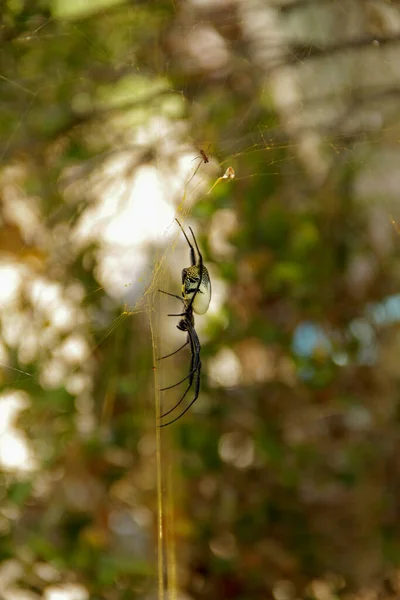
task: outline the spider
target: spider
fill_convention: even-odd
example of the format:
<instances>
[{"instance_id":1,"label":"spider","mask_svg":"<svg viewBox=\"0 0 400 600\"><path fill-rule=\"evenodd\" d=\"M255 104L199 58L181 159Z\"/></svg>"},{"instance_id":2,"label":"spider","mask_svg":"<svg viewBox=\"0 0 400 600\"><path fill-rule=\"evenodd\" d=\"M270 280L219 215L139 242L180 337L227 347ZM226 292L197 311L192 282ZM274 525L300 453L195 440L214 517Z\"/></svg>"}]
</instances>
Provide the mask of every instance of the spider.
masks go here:
<instances>
[{"instance_id":1,"label":"spider","mask_svg":"<svg viewBox=\"0 0 400 600\"><path fill-rule=\"evenodd\" d=\"M202 148L200 151L200 154L204 162L205 163L209 163L209 158L206 153Z\"/></svg>"},{"instance_id":2,"label":"spider","mask_svg":"<svg viewBox=\"0 0 400 600\"><path fill-rule=\"evenodd\" d=\"M193 313L204 314L208 309L211 298L211 283L208 271L204 264L195 236L191 227L189 227L199 257L197 261L194 248L188 238L180 222L176 219L177 223L181 230L190 248L191 266L182 270L182 297L162 290L157 291L178 299L183 303L183 309L181 313L167 315L182 317L177 326L179 330L187 333L187 338L185 343L175 351L159 358L160 361L176 354L189 344L191 353L191 361L189 374L177 383L161 389L162 392L173 388L188 380L188 387L178 402L169 410L159 417L164 418L180 406L195 381L194 396L189 404L177 417L159 426L164 427L173 423L178 420L185 414L198 398L200 390L200 382L201 366L200 353L201 347L195 327L194 317Z\"/></svg>"},{"instance_id":3,"label":"spider","mask_svg":"<svg viewBox=\"0 0 400 600\"><path fill-rule=\"evenodd\" d=\"M211 144L209 144L206 151L204 149L200 149L198 150L199 154L199 156L197 156L192 160L201 159L200 165L202 163L204 163L205 164L210 162L210 159L207 153L208 153L211 146Z\"/></svg>"}]
</instances>

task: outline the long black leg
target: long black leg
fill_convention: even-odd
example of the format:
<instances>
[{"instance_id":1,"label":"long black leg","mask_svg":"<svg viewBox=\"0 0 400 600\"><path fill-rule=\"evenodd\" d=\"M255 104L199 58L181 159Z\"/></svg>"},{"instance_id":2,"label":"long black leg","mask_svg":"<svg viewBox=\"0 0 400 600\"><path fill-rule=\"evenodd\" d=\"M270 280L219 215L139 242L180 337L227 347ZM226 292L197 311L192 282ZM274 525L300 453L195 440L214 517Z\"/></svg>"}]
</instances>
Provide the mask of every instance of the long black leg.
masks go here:
<instances>
[{"instance_id":1,"label":"long black leg","mask_svg":"<svg viewBox=\"0 0 400 600\"><path fill-rule=\"evenodd\" d=\"M197 369L193 370L194 358L194 352L193 341L189 334L189 336L191 347L191 363L190 368L191 372L188 386L184 393L178 402L170 409L166 412L160 415L160 419L166 416L175 410L182 402L186 396L192 386L194 374Z\"/></svg>"},{"instance_id":2,"label":"long black leg","mask_svg":"<svg viewBox=\"0 0 400 600\"><path fill-rule=\"evenodd\" d=\"M158 291L164 294L180 300L183 304L185 304L183 298L177 295L173 294L170 293L160 289L158 289ZM177 314L169 314L166 316L183 316L187 313L185 312Z\"/></svg>"},{"instance_id":3,"label":"long black leg","mask_svg":"<svg viewBox=\"0 0 400 600\"><path fill-rule=\"evenodd\" d=\"M197 369L200 361L200 356L201 346L196 332L194 328L189 321L186 321L186 330L188 334L191 347L191 362L189 374L185 377L176 383L170 386L165 387L160 389L160 391L165 391L172 388L176 387L185 381L185 380L190 379L190 385L192 381L193 376Z\"/></svg>"},{"instance_id":4,"label":"long black leg","mask_svg":"<svg viewBox=\"0 0 400 600\"><path fill-rule=\"evenodd\" d=\"M199 395L200 387L201 365L201 360L198 365L197 374L195 393L195 395L193 399L190 403L180 415L174 419L166 423L161 424L160 427L165 427L171 424L172 424L184 416L184 415L191 407L197 399Z\"/></svg>"},{"instance_id":5,"label":"long black leg","mask_svg":"<svg viewBox=\"0 0 400 600\"><path fill-rule=\"evenodd\" d=\"M189 225L189 230L190 230L196 247L199 258L199 265L201 268L202 270L203 262L202 255L199 249L196 238L193 231L191 227Z\"/></svg>"},{"instance_id":6,"label":"long black leg","mask_svg":"<svg viewBox=\"0 0 400 600\"><path fill-rule=\"evenodd\" d=\"M186 396L192 386L194 377L197 371L196 387L195 390L195 397L190 404L179 417L165 424L160 425L161 428L176 421L189 409L198 397L200 388L200 379L201 363L200 356L201 346L196 331L189 321L187 324L187 331L190 341L192 358L191 359L190 371L189 376L185 379L189 378L189 384L185 392L176 405L173 406L170 410L163 414L160 418L167 416L179 406Z\"/></svg>"},{"instance_id":7,"label":"long black leg","mask_svg":"<svg viewBox=\"0 0 400 600\"><path fill-rule=\"evenodd\" d=\"M185 305L184 299L181 297L175 294L172 294L163 290L159 289L158 290L158 291L164 294L174 298L178 299ZM169 314L166 316L185 316L186 314L186 312L182 312L184 313L174 314Z\"/></svg>"},{"instance_id":8,"label":"long black leg","mask_svg":"<svg viewBox=\"0 0 400 600\"><path fill-rule=\"evenodd\" d=\"M195 298L199 290L201 282L201 277L200 275L199 280L197 286L190 301L187 305L186 311L192 310L192 305ZM179 315L175 315L173 316L177 316Z\"/></svg>"},{"instance_id":9,"label":"long black leg","mask_svg":"<svg viewBox=\"0 0 400 600\"><path fill-rule=\"evenodd\" d=\"M175 388L173 387L176 387L194 375L195 371L197 370L199 359L198 359L195 366L191 365L191 369L188 375L176 383L172 385L162 388L160 388L160 391L164 391Z\"/></svg>"},{"instance_id":10,"label":"long black leg","mask_svg":"<svg viewBox=\"0 0 400 600\"><path fill-rule=\"evenodd\" d=\"M156 359L158 360L162 360L166 358L170 357L177 353L181 350L187 345L189 344L189 340L187 340L183 345L173 352L170 353L166 355L162 356Z\"/></svg>"},{"instance_id":11,"label":"long black leg","mask_svg":"<svg viewBox=\"0 0 400 600\"><path fill-rule=\"evenodd\" d=\"M160 289L158 289L158 291L164 294L175 298L178 299L184 304L184 302L183 298L177 295L173 294L170 293Z\"/></svg>"},{"instance_id":12,"label":"long black leg","mask_svg":"<svg viewBox=\"0 0 400 600\"><path fill-rule=\"evenodd\" d=\"M194 249L187 236L182 226L178 220L179 219L175 219L180 228L183 233L190 248L190 251L191 263L193 267L196 263L195 254ZM196 246L197 248L197 243Z\"/></svg>"}]
</instances>

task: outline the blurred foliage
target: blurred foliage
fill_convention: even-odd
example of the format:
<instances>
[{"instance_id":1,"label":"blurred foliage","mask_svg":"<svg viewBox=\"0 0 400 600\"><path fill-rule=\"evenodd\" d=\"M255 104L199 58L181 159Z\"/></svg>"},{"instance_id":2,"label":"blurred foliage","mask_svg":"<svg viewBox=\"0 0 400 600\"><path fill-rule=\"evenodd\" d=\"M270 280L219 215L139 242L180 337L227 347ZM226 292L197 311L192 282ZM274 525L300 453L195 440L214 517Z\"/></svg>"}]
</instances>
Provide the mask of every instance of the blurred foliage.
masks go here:
<instances>
[{"instance_id":1,"label":"blurred foliage","mask_svg":"<svg viewBox=\"0 0 400 600\"><path fill-rule=\"evenodd\" d=\"M117 251L106 237L106 227L123 207L136 176L145 168L157 170L169 202L179 210L187 199L204 256L216 282L218 310L201 320L203 375L201 396L191 412L162 435L174 442L162 464L172 471L178 584L190 598L304 600L385 600L400 597L399 344L400 301L398 176L400 11L396 2L239 1L216 2L153 1L3 0L0 4L0 257L1 339L0 520L0 596L6 599L109 599L154 598L157 593L157 481L151 333L145 311L122 317L124 301L134 305L143 293L134 275L118 298L109 273L119 271L118 258L104 275L103 261ZM210 155L210 163L189 162L200 178L190 190L172 178L189 154L198 157L201 148ZM141 213L151 198L140 197L131 230L141 239ZM206 192L230 165L237 177ZM155 335L169 349L160 315ZM189 357L179 355L174 362L185 372ZM144 244L149 265L161 248L152 249ZM174 368L163 364L161 373L173 381ZM105 189L105 212L96 213ZM125 261L121 279L135 267Z\"/></svg>"}]
</instances>

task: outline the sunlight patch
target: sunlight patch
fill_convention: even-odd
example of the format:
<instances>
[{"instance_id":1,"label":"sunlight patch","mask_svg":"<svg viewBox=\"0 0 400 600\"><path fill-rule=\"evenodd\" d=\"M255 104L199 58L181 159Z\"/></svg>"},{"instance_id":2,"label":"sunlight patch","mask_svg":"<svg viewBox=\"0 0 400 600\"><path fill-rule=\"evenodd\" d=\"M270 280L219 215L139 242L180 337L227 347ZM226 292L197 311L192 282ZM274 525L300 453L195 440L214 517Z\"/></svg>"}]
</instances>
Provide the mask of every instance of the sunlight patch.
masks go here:
<instances>
[{"instance_id":1,"label":"sunlight patch","mask_svg":"<svg viewBox=\"0 0 400 600\"><path fill-rule=\"evenodd\" d=\"M11 264L4 263L0 265L0 304L9 303L15 301L17 297L20 287L22 279L21 273L17 266Z\"/></svg>"},{"instance_id":2,"label":"sunlight patch","mask_svg":"<svg viewBox=\"0 0 400 600\"><path fill-rule=\"evenodd\" d=\"M242 379L242 368L238 357L232 350L226 347L220 350L215 356L208 369L210 378L215 385L227 387L232 387L238 385Z\"/></svg>"},{"instance_id":3,"label":"sunlight patch","mask_svg":"<svg viewBox=\"0 0 400 600\"><path fill-rule=\"evenodd\" d=\"M14 471L30 471L34 470L36 466L35 461L26 439L22 431L15 426L15 422L18 416L19 412L26 408L28 404L28 396L22 392L15 391L4 394L0 397L0 463L5 470Z\"/></svg>"},{"instance_id":4,"label":"sunlight patch","mask_svg":"<svg viewBox=\"0 0 400 600\"><path fill-rule=\"evenodd\" d=\"M45 591L44 596L44 600L88 600L89 596L87 589L83 585L77 584L73 584L70 583L62 585L54 586L49 586Z\"/></svg>"}]
</instances>

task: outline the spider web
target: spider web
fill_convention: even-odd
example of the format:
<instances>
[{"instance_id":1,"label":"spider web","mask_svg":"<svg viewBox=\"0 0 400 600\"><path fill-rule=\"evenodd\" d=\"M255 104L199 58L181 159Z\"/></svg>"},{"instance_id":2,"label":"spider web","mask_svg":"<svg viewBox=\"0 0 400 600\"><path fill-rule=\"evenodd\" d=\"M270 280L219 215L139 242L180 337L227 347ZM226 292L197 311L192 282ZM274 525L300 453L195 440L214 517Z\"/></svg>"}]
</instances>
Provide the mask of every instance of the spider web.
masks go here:
<instances>
[{"instance_id":1,"label":"spider web","mask_svg":"<svg viewBox=\"0 0 400 600\"><path fill-rule=\"evenodd\" d=\"M234 230L241 230L228 199L244 190L251 196L251 181L265 180L267 190L275 177L298 178L304 185L302 202L310 189L327 190L337 165L346 160L351 171L363 173L357 180L360 202L368 202L374 192L386 197L382 212L373 207L370 214L381 224L375 234L377 251L394 252L387 234L391 218L400 223L400 213L396 201L397 179L394 175L398 143L397 106L396 33L391 33L392 43L384 43L378 32L368 49L368 59L350 53L351 44L338 43L334 23L342 10L348 21L348 29L361 43L363 35L351 4L344 9L299 2L264 6L258 2L236 3L236 18L249 41L247 56L241 55L233 32L234 18L228 11L214 15L215 21L194 11L193 18L175 5L178 22L169 40L176 53L178 35L188 57L182 78L186 94L172 87L174 65L162 64L155 79L135 65L133 53L122 62L116 56L115 73L130 67L134 78L122 78L112 91L105 84L94 110L100 116L84 131L90 151L87 156L69 154L69 164L57 170L57 158L62 159L63 145L85 121L91 94L77 85L73 100L76 119L47 151L54 154L49 181L41 189L24 162L28 137L43 100L57 84L57 74L22 82L20 76L0 75L7 110L12 98L19 116L3 134L1 184L8 237L1 272L7 293L1 299L4 344L1 349L4 385L18 395L17 404L22 410L41 389L51 391L53 402L67 403L62 386L78 405L77 429L85 436L101 424L107 434L107 424L117 408L113 363L106 366L109 383L101 398L100 419L92 397L97 353L110 342L122 354L123 336L134 320L148 321L148 327L133 330L142 343L152 344L154 401L148 403L151 393L143 393L144 404L133 409L143 430L150 421L156 442L159 535L162 561L158 564L159 596L163 596L166 571L168 589L176 595L175 541L172 526L176 491L171 433L154 428L161 401L158 390L173 378L170 366L158 366L156 357L181 344L175 321L163 319L172 304L157 294L158 287L178 294L181 268L188 265L187 249L173 221L176 215L184 226L193 212L205 226L212 202L216 204L219 219L209 231L214 234L218 223L232 221ZM67 21L58 2L59 12L19 35L17 42L36 51L46 48L47 39L83 40L100 64L111 52L107 41L87 35L85 26ZM208 109L206 94L195 104L213 69L223 106L224 87L254 89L247 67L251 63L261 75L263 96L243 104L224 122L216 107ZM217 295L210 319L220 319L226 294L223 282L211 271ZM374 9L383 23L392 18L396 9L375 4ZM226 241L213 249L226 262L232 255L232 246ZM82 257L80 273L65 282L68 269L78 255ZM45 204L54 191L63 199L53 208ZM338 46L321 62L318 57L329 43ZM374 153L374 145L386 148L387 160ZM155 109L146 114L142 109L145 102L156 101ZM184 118L189 106L193 127L187 128ZM95 277L82 285L86 267ZM199 331L206 336L205 317L199 321ZM223 178L228 168L234 169L235 179ZM34 451L26 466L35 470ZM383 54L387 69L378 69ZM313 31L312 21L325 27ZM226 61L234 56L236 70ZM373 189L380 171L379 190ZM215 123L222 131L216 140ZM194 232L202 238L201 224ZM200 150L211 160L205 164ZM192 78L197 69L205 75ZM144 431L142 445L149 439ZM219 31L228 31L226 40Z\"/></svg>"}]
</instances>

